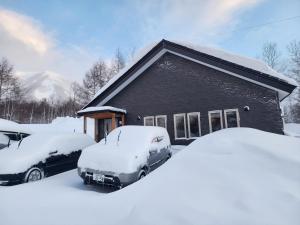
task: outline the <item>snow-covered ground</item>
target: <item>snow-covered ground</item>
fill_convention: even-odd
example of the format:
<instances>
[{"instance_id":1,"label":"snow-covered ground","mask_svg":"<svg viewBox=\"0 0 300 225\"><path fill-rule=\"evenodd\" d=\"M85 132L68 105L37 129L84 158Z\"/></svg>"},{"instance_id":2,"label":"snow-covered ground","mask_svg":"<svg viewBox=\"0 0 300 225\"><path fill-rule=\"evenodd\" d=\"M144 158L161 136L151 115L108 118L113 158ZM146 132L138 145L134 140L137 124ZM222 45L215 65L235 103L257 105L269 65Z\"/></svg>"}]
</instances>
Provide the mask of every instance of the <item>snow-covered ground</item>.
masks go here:
<instances>
[{"instance_id":1,"label":"snow-covered ground","mask_svg":"<svg viewBox=\"0 0 300 225\"><path fill-rule=\"evenodd\" d=\"M288 123L284 124L284 133L289 136L299 137L300 139L300 124L294 123Z\"/></svg>"},{"instance_id":2,"label":"snow-covered ground","mask_svg":"<svg viewBox=\"0 0 300 225\"><path fill-rule=\"evenodd\" d=\"M68 224L76 225L105 224L140 224L209 224L252 225L257 224L266 225L299 224L300 218L300 138L278 135L247 128L233 128L220 131L201 137L185 148L156 170L140 181L118 191L112 192L106 189L99 187L84 186L81 179L74 170L34 183L0 188L0 224L10 225L15 224L45 225Z\"/></svg>"}]
</instances>

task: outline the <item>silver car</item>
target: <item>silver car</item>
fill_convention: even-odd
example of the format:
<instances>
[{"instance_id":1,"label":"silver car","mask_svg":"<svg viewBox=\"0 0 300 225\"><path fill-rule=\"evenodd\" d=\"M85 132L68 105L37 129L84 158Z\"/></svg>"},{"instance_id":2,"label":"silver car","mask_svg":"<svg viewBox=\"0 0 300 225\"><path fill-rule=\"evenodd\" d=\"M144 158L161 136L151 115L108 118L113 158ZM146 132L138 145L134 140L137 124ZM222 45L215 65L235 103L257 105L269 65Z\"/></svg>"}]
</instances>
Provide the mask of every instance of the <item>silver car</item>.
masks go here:
<instances>
[{"instance_id":1,"label":"silver car","mask_svg":"<svg viewBox=\"0 0 300 225\"><path fill-rule=\"evenodd\" d=\"M168 160L171 156L171 148L169 136L165 128L146 126L124 126L113 130L106 138L102 139L99 143L87 148L80 157L78 163L78 175L83 178L84 184L96 184L107 185L121 188L130 184L142 178Z\"/></svg>"}]
</instances>

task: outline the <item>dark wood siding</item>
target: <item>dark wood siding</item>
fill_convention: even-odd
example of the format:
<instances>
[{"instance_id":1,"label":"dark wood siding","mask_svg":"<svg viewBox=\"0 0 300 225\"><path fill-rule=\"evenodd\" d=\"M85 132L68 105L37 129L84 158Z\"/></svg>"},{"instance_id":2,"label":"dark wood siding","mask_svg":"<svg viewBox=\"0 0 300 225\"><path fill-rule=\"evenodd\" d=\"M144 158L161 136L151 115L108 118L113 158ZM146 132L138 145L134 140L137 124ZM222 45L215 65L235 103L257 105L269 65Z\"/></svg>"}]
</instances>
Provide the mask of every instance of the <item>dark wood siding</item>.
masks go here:
<instances>
[{"instance_id":1,"label":"dark wood siding","mask_svg":"<svg viewBox=\"0 0 300 225\"><path fill-rule=\"evenodd\" d=\"M179 113L200 112L201 116L201 130L202 136L209 133L208 111L214 110L239 108L241 127L250 127L281 134L283 126L277 93L274 91L224 73L190 61L174 55L168 52L156 62L117 95L104 105L127 109L126 124L131 125L143 125L143 116L167 115L167 127L171 138L172 144L187 144L193 140L186 140L174 141L174 128L173 115ZM249 106L251 111L244 111L244 106ZM142 120L138 120L138 116L141 116Z\"/></svg>"}]
</instances>

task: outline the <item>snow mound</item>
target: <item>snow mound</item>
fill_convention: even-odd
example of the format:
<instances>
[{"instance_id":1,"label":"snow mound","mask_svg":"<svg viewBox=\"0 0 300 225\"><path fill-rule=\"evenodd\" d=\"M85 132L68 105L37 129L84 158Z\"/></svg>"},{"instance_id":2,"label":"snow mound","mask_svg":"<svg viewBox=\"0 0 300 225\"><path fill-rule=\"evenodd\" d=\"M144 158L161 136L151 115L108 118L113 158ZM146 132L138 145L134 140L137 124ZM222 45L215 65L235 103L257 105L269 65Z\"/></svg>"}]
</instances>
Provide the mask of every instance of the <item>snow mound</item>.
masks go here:
<instances>
[{"instance_id":1,"label":"snow mound","mask_svg":"<svg viewBox=\"0 0 300 225\"><path fill-rule=\"evenodd\" d=\"M300 137L300 124L294 123L287 123L285 124L284 125L284 133L289 136Z\"/></svg>"},{"instance_id":2,"label":"snow mound","mask_svg":"<svg viewBox=\"0 0 300 225\"><path fill-rule=\"evenodd\" d=\"M300 197L300 140L296 138L264 132L248 128L233 128L219 131L199 138L174 156L170 160L141 180L119 191L107 194L101 193L102 188L94 189L84 186L80 178L74 170L39 182L0 189L0 200L6 204L0 204L0 212L1 222L6 225L21 224L37 225L41 223L47 225L71 224L75 225L84 224L107 224L130 224L135 225L146 224L198 224L263 225L267 224L278 225L286 224L293 225L299 225ZM14 216L17 211L19 216Z\"/></svg>"}]
</instances>

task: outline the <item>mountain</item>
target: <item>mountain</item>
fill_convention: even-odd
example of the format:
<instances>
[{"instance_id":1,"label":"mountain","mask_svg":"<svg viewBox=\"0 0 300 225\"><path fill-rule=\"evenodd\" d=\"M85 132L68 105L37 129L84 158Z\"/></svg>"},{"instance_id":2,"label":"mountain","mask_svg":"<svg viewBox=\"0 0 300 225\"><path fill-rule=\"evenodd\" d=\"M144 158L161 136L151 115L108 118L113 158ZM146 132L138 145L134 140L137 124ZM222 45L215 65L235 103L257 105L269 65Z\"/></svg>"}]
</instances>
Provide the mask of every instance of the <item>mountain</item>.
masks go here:
<instances>
[{"instance_id":1,"label":"mountain","mask_svg":"<svg viewBox=\"0 0 300 225\"><path fill-rule=\"evenodd\" d=\"M37 100L41 100L45 98L48 99L52 99L56 101L60 101L65 100L70 96L71 86L71 81L66 79L62 75L49 71L42 72L36 72L32 73L28 72L17 72L17 76L20 78L22 86L24 90L27 97Z\"/></svg>"}]
</instances>

